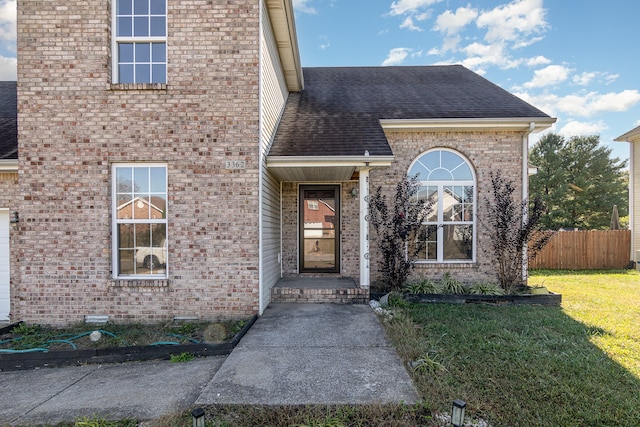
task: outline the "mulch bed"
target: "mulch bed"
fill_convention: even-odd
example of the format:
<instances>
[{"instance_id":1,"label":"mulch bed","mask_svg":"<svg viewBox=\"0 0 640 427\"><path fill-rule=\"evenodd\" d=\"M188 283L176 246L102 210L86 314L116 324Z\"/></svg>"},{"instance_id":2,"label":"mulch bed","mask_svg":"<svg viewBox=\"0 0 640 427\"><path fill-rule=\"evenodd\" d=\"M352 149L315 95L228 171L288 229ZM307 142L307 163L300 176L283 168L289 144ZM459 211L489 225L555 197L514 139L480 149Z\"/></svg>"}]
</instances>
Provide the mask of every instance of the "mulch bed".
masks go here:
<instances>
[{"instance_id":1,"label":"mulch bed","mask_svg":"<svg viewBox=\"0 0 640 427\"><path fill-rule=\"evenodd\" d=\"M215 344L203 343L127 346L118 347L68 350L52 350L40 352L8 353L0 353L0 371L7 371L51 367L75 366L87 364L116 363L134 361L157 360L168 360L173 355L179 355L183 353L188 353L198 357L229 355L256 320L258 316L253 316L231 340ZM13 324L0 329L0 335L9 333L20 324Z\"/></svg>"}]
</instances>

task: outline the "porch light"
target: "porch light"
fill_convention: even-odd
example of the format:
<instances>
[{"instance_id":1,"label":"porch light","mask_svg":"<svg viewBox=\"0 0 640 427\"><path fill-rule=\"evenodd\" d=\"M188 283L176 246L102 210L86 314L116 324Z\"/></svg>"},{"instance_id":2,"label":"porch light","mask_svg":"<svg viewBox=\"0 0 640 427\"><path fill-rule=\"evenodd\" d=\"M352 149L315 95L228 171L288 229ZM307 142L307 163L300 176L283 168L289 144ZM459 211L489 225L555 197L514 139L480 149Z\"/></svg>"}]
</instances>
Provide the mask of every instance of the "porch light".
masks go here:
<instances>
[{"instance_id":1,"label":"porch light","mask_svg":"<svg viewBox=\"0 0 640 427\"><path fill-rule=\"evenodd\" d=\"M17 211L15 211L11 213L10 218L10 223L13 224L18 224L19 222L19 215Z\"/></svg>"},{"instance_id":2,"label":"porch light","mask_svg":"<svg viewBox=\"0 0 640 427\"><path fill-rule=\"evenodd\" d=\"M451 422L453 426L458 427L463 426L466 406L466 402L459 399L454 399L452 407Z\"/></svg>"},{"instance_id":3,"label":"porch light","mask_svg":"<svg viewBox=\"0 0 640 427\"><path fill-rule=\"evenodd\" d=\"M205 413L204 409L200 408L196 408L191 412L192 418L192 427L205 427Z\"/></svg>"},{"instance_id":4,"label":"porch light","mask_svg":"<svg viewBox=\"0 0 640 427\"><path fill-rule=\"evenodd\" d=\"M356 198L358 194L357 188L355 187L353 188L352 189L350 193L352 198Z\"/></svg>"}]
</instances>

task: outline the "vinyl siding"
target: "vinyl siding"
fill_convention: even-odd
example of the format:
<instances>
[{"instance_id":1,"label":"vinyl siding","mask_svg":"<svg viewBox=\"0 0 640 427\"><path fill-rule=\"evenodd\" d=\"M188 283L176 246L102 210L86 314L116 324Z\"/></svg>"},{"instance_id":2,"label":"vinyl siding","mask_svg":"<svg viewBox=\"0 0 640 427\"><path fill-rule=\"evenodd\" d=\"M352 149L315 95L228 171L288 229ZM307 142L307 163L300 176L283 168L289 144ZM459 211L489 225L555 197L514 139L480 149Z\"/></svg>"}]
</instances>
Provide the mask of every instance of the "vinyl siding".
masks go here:
<instances>
[{"instance_id":1,"label":"vinyl siding","mask_svg":"<svg viewBox=\"0 0 640 427\"><path fill-rule=\"evenodd\" d=\"M269 303L271 289L281 276L281 265L279 258L281 243L280 184L268 171L266 167L266 158L285 104L288 94L285 81L271 24L264 2L261 3L262 8L261 67L261 133L260 137L261 145L260 155L261 159L261 241L260 267L262 279L260 286L260 294L261 300L260 309L261 313Z\"/></svg>"}]
</instances>

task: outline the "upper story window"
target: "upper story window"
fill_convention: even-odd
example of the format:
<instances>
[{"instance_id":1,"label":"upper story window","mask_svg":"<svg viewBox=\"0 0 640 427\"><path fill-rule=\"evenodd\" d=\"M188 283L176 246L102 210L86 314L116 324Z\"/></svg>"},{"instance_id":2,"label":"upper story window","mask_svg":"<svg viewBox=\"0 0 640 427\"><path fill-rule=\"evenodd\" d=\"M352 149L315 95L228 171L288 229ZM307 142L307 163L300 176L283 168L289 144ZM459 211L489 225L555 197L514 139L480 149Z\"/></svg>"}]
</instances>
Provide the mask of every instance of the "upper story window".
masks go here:
<instances>
[{"instance_id":1,"label":"upper story window","mask_svg":"<svg viewBox=\"0 0 640 427\"><path fill-rule=\"evenodd\" d=\"M115 0L114 19L113 72L113 83L166 83L167 79L167 7L166 0Z\"/></svg>"},{"instance_id":2,"label":"upper story window","mask_svg":"<svg viewBox=\"0 0 640 427\"><path fill-rule=\"evenodd\" d=\"M431 211L423 225L426 229L426 246L420 257L424 260L438 262L470 262L475 260L476 208L476 179L470 164L463 156L454 151L446 149L434 149L423 154L412 163L409 172L409 176L419 175L420 187L417 197L422 199L429 200L433 203Z\"/></svg>"},{"instance_id":3,"label":"upper story window","mask_svg":"<svg viewBox=\"0 0 640 427\"><path fill-rule=\"evenodd\" d=\"M114 164L113 169L113 206L112 211L114 227L112 239L113 245L113 270L115 278L167 278L167 171L166 164Z\"/></svg>"}]
</instances>

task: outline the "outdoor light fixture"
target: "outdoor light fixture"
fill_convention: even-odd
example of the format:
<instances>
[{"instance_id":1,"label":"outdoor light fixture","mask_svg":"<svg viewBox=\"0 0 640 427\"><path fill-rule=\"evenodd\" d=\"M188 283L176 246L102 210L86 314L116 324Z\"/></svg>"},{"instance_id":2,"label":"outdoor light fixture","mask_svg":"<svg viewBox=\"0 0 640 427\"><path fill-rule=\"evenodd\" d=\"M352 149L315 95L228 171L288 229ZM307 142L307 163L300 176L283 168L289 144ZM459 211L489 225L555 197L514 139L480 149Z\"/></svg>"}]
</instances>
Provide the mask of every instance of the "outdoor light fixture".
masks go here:
<instances>
[{"instance_id":1,"label":"outdoor light fixture","mask_svg":"<svg viewBox=\"0 0 640 427\"><path fill-rule=\"evenodd\" d=\"M11 213L10 218L10 223L13 224L18 224L19 222L19 215L17 211L15 211Z\"/></svg>"},{"instance_id":2,"label":"outdoor light fixture","mask_svg":"<svg viewBox=\"0 0 640 427\"><path fill-rule=\"evenodd\" d=\"M350 193L352 198L356 198L358 194L357 190L354 186L354 189L353 187Z\"/></svg>"},{"instance_id":3,"label":"outdoor light fixture","mask_svg":"<svg viewBox=\"0 0 640 427\"><path fill-rule=\"evenodd\" d=\"M466 403L459 399L454 399L452 407L451 422L453 426L458 427L463 426L465 413Z\"/></svg>"},{"instance_id":4,"label":"outdoor light fixture","mask_svg":"<svg viewBox=\"0 0 640 427\"><path fill-rule=\"evenodd\" d=\"M192 418L192 427L205 427L205 413L204 409L200 408L196 408L191 412Z\"/></svg>"}]
</instances>

